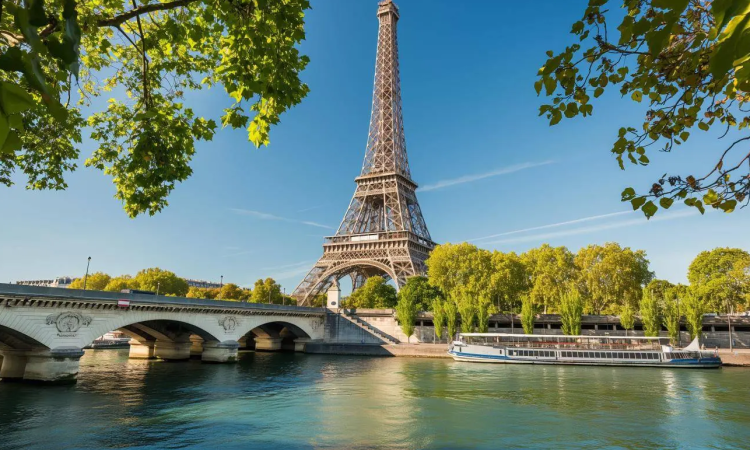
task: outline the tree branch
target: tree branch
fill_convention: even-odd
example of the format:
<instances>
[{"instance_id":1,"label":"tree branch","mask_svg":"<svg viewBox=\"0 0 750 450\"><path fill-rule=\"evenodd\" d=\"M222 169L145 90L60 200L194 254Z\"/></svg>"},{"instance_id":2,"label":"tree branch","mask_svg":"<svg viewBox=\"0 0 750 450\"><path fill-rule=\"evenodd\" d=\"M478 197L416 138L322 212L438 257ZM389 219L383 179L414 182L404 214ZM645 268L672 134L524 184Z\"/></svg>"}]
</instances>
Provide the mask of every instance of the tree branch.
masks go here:
<instances>
[{"instance_id":1,"label":"tree branch","mask_svg":"<svg viewBox=\"0 0 750 450\"><path fill-rule=\"evenodd\" d=\"M97 21L97 26L111 26L116 27L129 20L137 17L145 13L156 11L168 10L182 7L201 0L178 0L166 3L157 3L140 6L122 14L110 18Z\"/></svg>"}]
</instances>

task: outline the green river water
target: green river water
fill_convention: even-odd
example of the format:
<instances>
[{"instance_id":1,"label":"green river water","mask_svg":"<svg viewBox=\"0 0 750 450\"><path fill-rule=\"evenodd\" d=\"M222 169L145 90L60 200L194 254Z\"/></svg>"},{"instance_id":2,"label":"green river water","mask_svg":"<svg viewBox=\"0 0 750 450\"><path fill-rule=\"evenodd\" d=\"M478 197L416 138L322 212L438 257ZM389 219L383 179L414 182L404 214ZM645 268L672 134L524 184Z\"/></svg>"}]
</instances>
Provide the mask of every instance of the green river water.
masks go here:
<instances>
[{"instance_id":1,"label":"green river water","mask_svg":"<svg viewBox=\"0 0 750 450\"><path fill-rule=\"evenodd\" d=\"M126 350L88 350L82 360L78 384L71 386L53 387L0 383L0 449L245 449L486 448L626 448L630 449L701 448L750 448L750 369L730 368L711 370L465 364L443 359L377 358L279 353L244 353L237 364L211 365L193 361L177 363L128 360Z\"/></svg>"}]
</instances>

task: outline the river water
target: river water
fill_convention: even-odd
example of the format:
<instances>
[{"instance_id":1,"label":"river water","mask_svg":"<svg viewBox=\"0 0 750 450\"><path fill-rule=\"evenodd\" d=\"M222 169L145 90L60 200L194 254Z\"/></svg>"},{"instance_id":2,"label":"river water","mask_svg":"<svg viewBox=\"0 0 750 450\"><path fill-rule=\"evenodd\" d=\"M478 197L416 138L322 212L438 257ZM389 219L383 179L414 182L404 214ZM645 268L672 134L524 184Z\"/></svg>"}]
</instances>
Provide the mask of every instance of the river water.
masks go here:
<instances>
[{"instance_id":1,"label":"river water","mask_svg":"<svg viewBox=\"0 0 750 450\"><path fill-rule=\"evenodd\" d=\"M82 359L79 381L75 386L50 387L0 383L0 449L124 449L189 448L193 449L440 448L655 448L750 448L750 369L688 370L677 369L488 365L430 359L353 357L286 353L244 353L235 365L208 365L196 361L173 363L127 359L127 350L88 350Z\"/></svg>"}]
</instances>

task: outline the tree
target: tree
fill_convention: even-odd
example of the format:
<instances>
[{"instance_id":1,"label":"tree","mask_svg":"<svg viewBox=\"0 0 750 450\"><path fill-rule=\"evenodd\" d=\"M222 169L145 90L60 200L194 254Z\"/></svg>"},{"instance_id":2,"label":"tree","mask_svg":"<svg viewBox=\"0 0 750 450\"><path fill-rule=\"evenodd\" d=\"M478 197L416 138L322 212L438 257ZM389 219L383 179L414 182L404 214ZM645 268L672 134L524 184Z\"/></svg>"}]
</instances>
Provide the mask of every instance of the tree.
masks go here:
<instances>
[{"instance_id":1,"label":"tree","mask_svg":"<svg viewBox=\"0 0 750 450\"><path fill-rule=\"evenodd\" d=\"M674 345L679 345L680 341L680 309L679 307L680 297L676 288L672 288L666 292L663 298L661 309L663 312L662 317L663 323L667 331L670 338L670 342Z\"/></svg>"},{"instance_id":2,"label":"tree","mask_svg":"<svg viewBox=\"0 0 750 450\"><path fill-rule=\"evenodd\" d=\"M269 277L264 280L259 278L254 285L251 296L252 302L258 303L283 304L283 298L281 292L281 286L273 279Z\"/></svg>"},{"instance_id":3,"label":"tree","mask_svg":"<svg viewBox=\"0 0 750 450\"><path fill-rule=\"evenodd\" d=\"M507 311L517 310L520 306L520 296L529 289L529 275L525 266L521 258L514 252L505 253L494 251L491 257L492 271L490 277L490 281L492 298L497 298L502 306L498 305L499 310L503 309Z\"/></svg>"},{"instance_id":4,"label":"tree","mask_svg":"<svg viewBox=\"0 0 750 450\"><path fill-rule=\"evenodd\" d=\"M581 335L581 322L583 311L583 301L579 293L574 287L564 292L562 296L560 304L560 318L562 325L562 330L565 335Z\"/></svg>"},{"instance_id":5,"label":"tree","mask_svg":"<svg viewBox=\"0 0 750 450\"><path fill-rule=\"evenodd\" d=\"M610 242L603 246L595 245L590 245L579 250L575 257L575 263L579 270L580 276L579 285L587 300L587 310L594 314L601 314L605 312L613 312L625 304L637 305L642 289L653 277L653 273L648 270L649 262L646 258L645 252L641 250L633 251L629 247L623 248L618 243Z\"/></svg>"},{"instance_id":6,"label":"tree","mask_svg":"<svg viewBox=\"0 0 750 450\"><path fill-rule=\"evenodd\" d=\"M659 279L655 279L650 281L646 287L651 294L658 300L656 301L662 301L669 291L673 289L675 285L668 281Z\"/></svg>"},{"instance_id":7,"label":"tree","mask_svg":"<svg viewBox=\"0 0 750 450\"><path fill-rule=\"evenodd\" d=\"M98 272L90 274L86 277L76 279L67 287L71 289L84 289L84 281L87 289L88 290L104 291L111 279L109 275L102 272Z\"/></svg>"},{"instance_id":8,"label":"tree","mask_svg":"<svg viewBox=\"0 0 750 450\"><path fill-rule=\"evenodd\" d=\"M4 2L0 16L0 87L2 102L0 145L0 184L12 185L11 173L18 170L26 174L28 189L66 189L65 172L76 169L82 128L88 125L97 148L85 164L110 174L117 189L116 197L131 217L146 212L153 215L167 205L166 198L176 184L190 177L195 140L211 140L217 127L216 121L199 116L183 103L184 93L220 84L232 100L223 110L222 127L247 128L249 140L257 146L268 144L269 127L279 122L279 115L301 101L309 90L298 76L309 61L296 47L304 38L304 10L310 7L307 0L266 1L178 0L159 2L119 2L59 1ZM110 98L106 108L84 119L82 110L97 106L95 98L114 89L127 95L128 101Z\"/></svg>"},{"instance_id":9,"label":"tree","mask_svg":"<svg viewBox=\"0 0 750 450\"><path fill-rule=\"evenodd\" d=\"M220 290L220 294L218 299L225 300L234 300L239 301L243 295L243 290L237 285L233 283L227 283L222 286Z\"/></svg>"},{"instance_id":10,"label":"tree","mask_svg":"<svg viewBox=\"0 0 750 450\"><path fill-rule=\"evenodd\" d=\"M659 306L657 298L646 288L643 291L642 298L640 304L640 311L641 321L643 325L644 336L658 337L661 329L660 324L661 324Z\"/></svg>"},{"instance_id":11,"label":"tree","mask_svg":"<svg viewBox=\"0 0 750 450\"><path fill-rule=\"evenodd\" d=\"M747 5L746 1L716 0L709 3L696 1L626 0L622 3L625 12L606 6L607 0L590 0L581 20L573 24L571 32L580 40L559 53L547 52L549 58L539 72L539 79L535 84L536 91L554 97L552 104L541 105L540 110L553 126L564 117L587 116L593 113L592 97L597 98L607 90L619 88L619 95L640 103L646 98L649 104L642 126L622 126L612 149L622 170L626 159L633 165L649 165L647 150L653 148L669 152L675 150L688 139L695 127L707 132L712 126L724 131L725 136L733 127L740 131L750 123L746 104L750 99L750 62L747 41ZM731 213L739 204L750 202L750 182L747 146L736 146L750 137L732 132L732 141L704 171L704 175L682 174L664 175L652 184L648 193L638 195L632 186L622 191L622 199L651 218L660 208L667 209L678 199L703 213L706 205ZM621 21L616 28L611 20Z\"/></svg>"},{"instance_id":12,"label":"tree","mask_svg":"<svg viewBox=\"0 0 750 450\"><path fill-rule=\"evenodd\" d=\"M398 302L396 289L392 286L388 284L384 278L379 276L372 276L366 280L364 284L358 289L353 292L345 304L349 308L376 308L381 309L390 308L394 308Z\"/></svg>"},{"instance_id":13,"label":"tree","mask_svg":"<svg viewBox=\"0 0 750 450\"><path fill-rule=\"evenodd\" d=\"M433 323L435 335L438 340L441 340L443 335L443 329L446 323L445 301L442 299L438 299L433 302L432 306L433 318Z\"/></svg>"},{"instance_id":14,"label":"tree","mask_svg":"<svg viewBox=\"0 0 750 450\"><path fill-rule=\"evenodd\" d=\"M189 286L185 280L177 276L172 272L158 268L150 268L139 271L136 275L134 280L138 285L140 289L150 291L157 292L161 295L173 295L183 297L189 292Z\"/></svg>"},{"instance_id":15,"label":"tree","mask_svg":"<svg viewBox=\"0 0 750 450\"><path fill-rule=\"evenodd\" d=\"M494 307L487 298L482 298L478 306L477 311L476 319L477 325L477 331L480 333L484 333L488 332L489 326L489 319Z\"/></svg>"},{"instance_id":16,"label":"tree","mask_svg":"<svg viewBox=\"0 0 750 450\"><path fill-rule=\"evenodd\" d=\"M534 332L535 309L534 302L530 295L523 295L521 298L522 301L521 312L520 316L523 329L526 334L533 334Z\"/></svg>"},{"instance_id":17,"label":"tree","mask_svg":"<svg viewBox=\"0 0 750 450\"><path fill-rule=\"evenodd\" d=\"M692 289L688 289L683 293L682 300L682 306L685 315L687 326L691 340L701 335L703 323L703 316L705 312L705 306L699 297L692 292Z\"/></svg>"},{"instance_id":18,"label":"tree","mask_svg":"<svg viewBox=\"0 0 750 450\"><path fill-rule=\"evenodd\" d=\"M551 309L555 309L567 285L577 278L576 267L574 263L574 255L564 246L554 248L546 243L539 247L522 254L521 258L527 269L530 279L530 299L536 304L542 307L545 314Z\"/></svg>"},{"instance_id":19,"label":"tree","mask_svg":"<svg viewBox=\"0 0 750 450\"><path fill-rule=\"evenodd\" d=\"M322 293L317 295L312 299L311 303L311 307L322 307L326 305L327 303L327 297L326 293Z\"/></svg>"},{"instance_id":20,"label":"tree","mask_svg":"<svg viewBox=\"0 0 750 450\"><path fill-rule=\"evenodd\" d=\"M619 318L620 324L625 330L625 334L627 335L628 330L633 330L635 323L635 310L633 306L628 303L626 303L621 309Z\"/></svg>"},{"instance_id":21,"label":"tree","mask_svg":"<svg viewBox=\"0 0 750 450\"><path fill-rule=\"evenodd\" d=\"M207 289L191 286L190 286L186 295L187 298L207 299L211 298L208 295Z\"/></svg>"},{"instance_id":22,"label":"tree","mask_svg":"<svg viewBox=\"0 0 750 450\"><path fill-rule=\"evenodd\" d=\"M491 253L486 250L480 249L473 245L464 242L460 244L452 244L448 243L440 245L433 249L427 261L429 283L438 288L447 296L457 298L466 291L474 295L490 294L490 278L492 271L492 260Z\"/></svg>"},{"instance_id":23,"label":"tree","mask_svg":"<svg viewBox=\"0 0 750 450\"><path fill-rule=\"evenodd\" d=\"M474 325L477 314L477 307L478 303L472 295L464 291L458 298L454 300L458 308L458 311L461 318L460 328L462 332L467 333L474 332Z\"/></svg>"},{"instance_id":24,"label":"tree","mask_svg":"<svg viewBox=\"0 0 750 450\"><path fill-rule=\"evenodd\" d=\"M703 301L708 310L731 313L750 300L750 254L744 250L733 248L717 248L710 251L701 252L691 263L688 270L688 278L694 293Z\"/></svg>"},{"instance_id":25,"label":"tree","mask_svg":"<svg viewBox=\"0 0 750 450\"><path fill-rule=\"evenodd\" d=\"M398 302L396 306L396 313L397 319L403 332L407 337L407 342L409 342L409 338L413 335L415 328L415 324L419 307L418 301L412 296L399 296Z\"/></svg>"},{"instance_id":26,"label":"tree","mask_svg":"<svg viewBox=\"0 0 750 450\"><path fill-rule=\"evenodd\" d=\"M140 287L136 281L129 275L122 275L122 276L111 278L103 290L113 292L120 292L127 289L139 289Z\"/></svg>"},{"instance_id":27,"label":"tree","mask_svg":"<svg viewBox=\"0 0 750 450\"><path fill-rule=\"evenodd\" d=\"M458 311L457 306L455 302L449 299L443 303L443 309L445 316L446 326L449 340L453 340L456 335L457 330L458 326Z\"/></svg>"},{"instance_id":28,"label":"tree","mask_svg":"<svg viewBox=\"0 0 750 450\"><path fill-rule=\"evenodd\" d=\"M403 287L399 290L398 295L399 301L404 296L408 297L416 304L419 311L428 311L432 309L432 305L435 300L442 297L442 294L439 289L429 283L429 280L423 276L414 276L407 279L407 280Z\"/></svg>"}]
</instances>

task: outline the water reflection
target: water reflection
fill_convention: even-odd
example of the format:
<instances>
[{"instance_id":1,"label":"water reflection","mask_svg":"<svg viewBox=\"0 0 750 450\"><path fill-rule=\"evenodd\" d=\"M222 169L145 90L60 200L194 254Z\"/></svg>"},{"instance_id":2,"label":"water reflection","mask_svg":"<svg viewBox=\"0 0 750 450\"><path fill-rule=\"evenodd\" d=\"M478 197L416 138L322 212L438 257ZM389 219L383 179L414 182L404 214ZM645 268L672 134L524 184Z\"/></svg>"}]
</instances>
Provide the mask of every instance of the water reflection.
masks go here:
<instances>
[{"instance_id":1,"label":"water reflection","mask_svg":"<svg viewBox=\"0 0 750 450\"><path fill-rule=\"evenodd\" d=\"M750 437L750 394L746 386L749 370L728 368L713 371L628 368L496 365L471 364L442 360L257 353L242 354L238 365L208 365L195 361L173 363L127 359L127 350L86 351L77 386L48 388L0 383L0 449L188 448L210 449L321 448L689 448L746 448Z\"/></svg>"}]
</instances>

